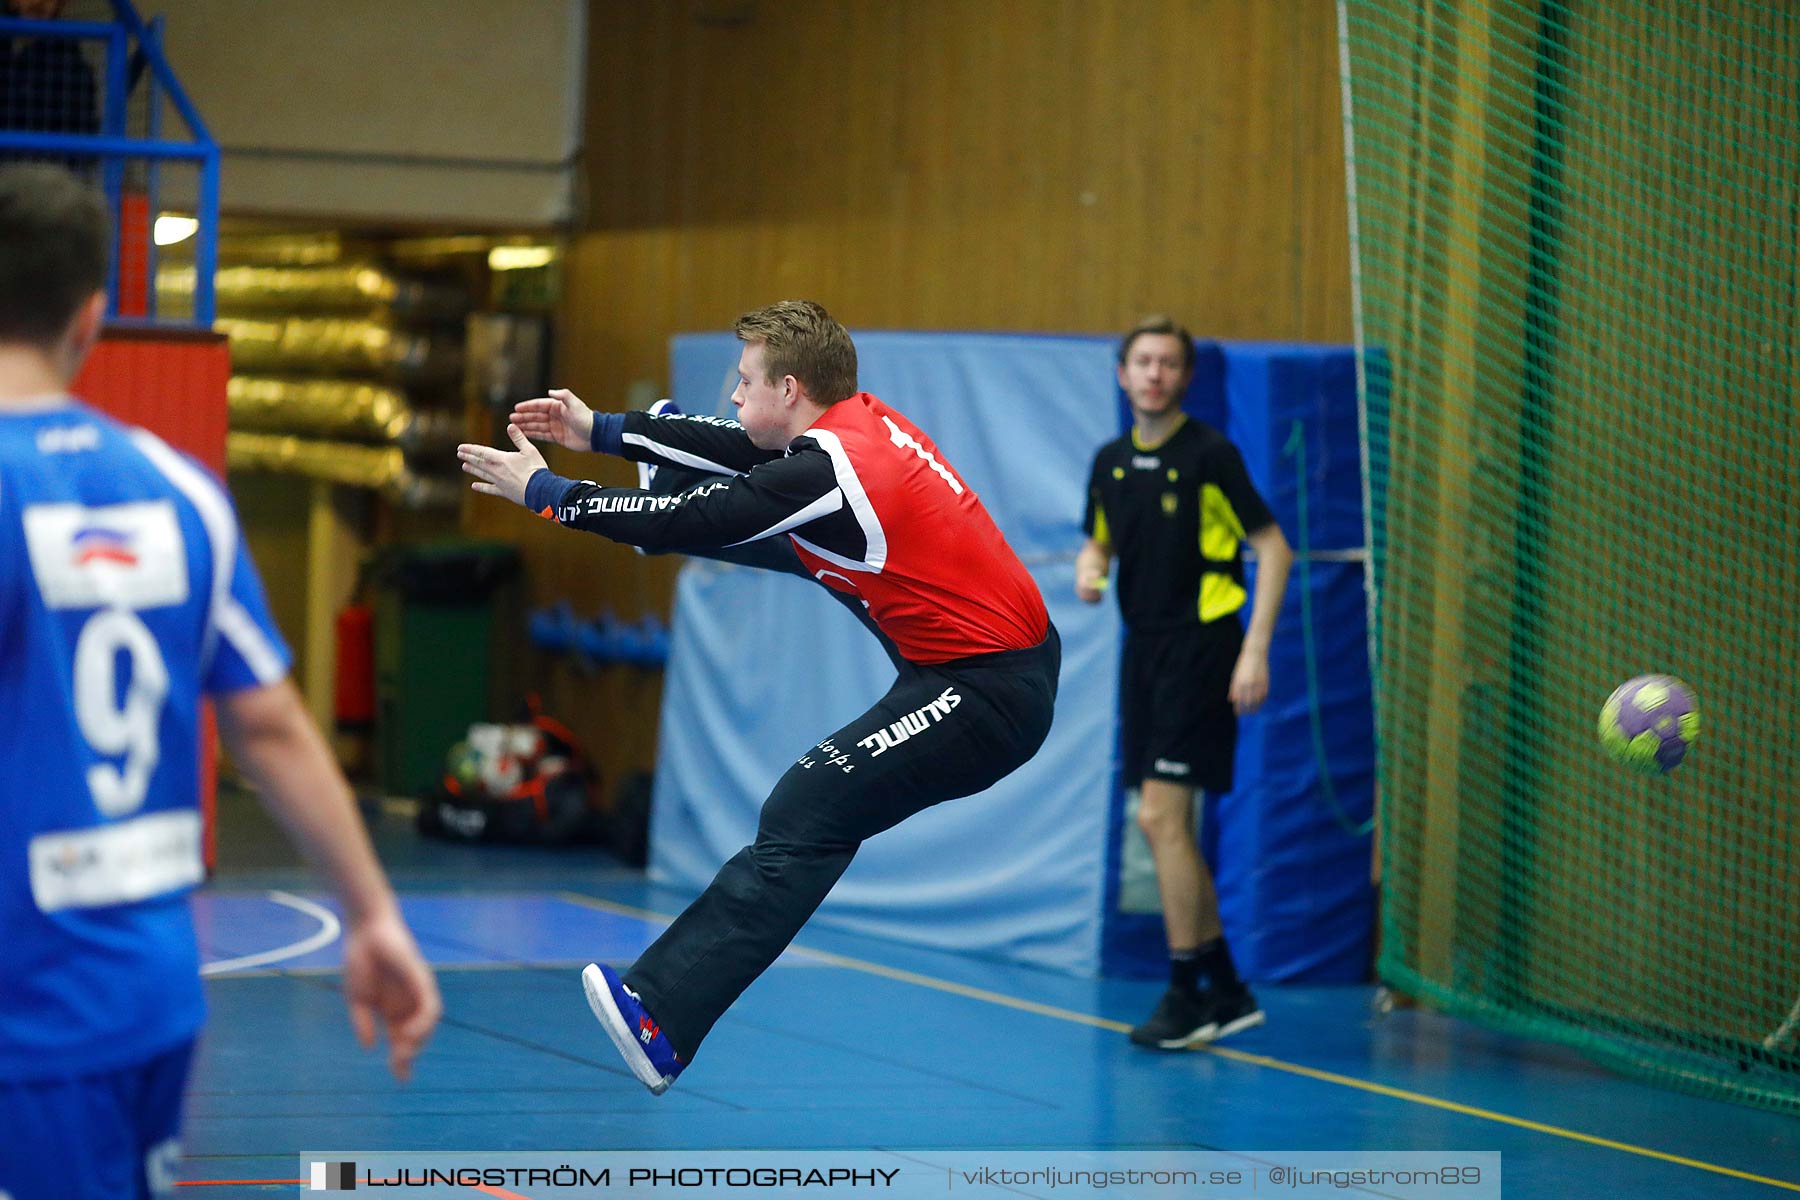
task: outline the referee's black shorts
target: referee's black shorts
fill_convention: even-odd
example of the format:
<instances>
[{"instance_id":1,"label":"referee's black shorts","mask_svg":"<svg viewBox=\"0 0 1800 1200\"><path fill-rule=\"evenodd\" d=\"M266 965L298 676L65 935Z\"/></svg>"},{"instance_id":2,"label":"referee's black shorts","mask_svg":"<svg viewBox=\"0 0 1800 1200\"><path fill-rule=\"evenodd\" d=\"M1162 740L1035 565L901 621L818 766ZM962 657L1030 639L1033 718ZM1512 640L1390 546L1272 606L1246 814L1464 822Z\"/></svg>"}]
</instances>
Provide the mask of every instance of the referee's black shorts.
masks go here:
<instances>
[{"instance_id":1,"label":"referee's black shorts","mask_svg":"<svg viewBox=\"0 0 1800 1200\"><path fill-rule=\"evenodd\" d=\"M1238 720L1229 700L1230 680L1243 642L1242 625L1235 614L1212 622L1159 632L1127 632L1122 655L1120 685L1121 753L1124 785L1131 788L1146 779L1166 780L1217 794L1231 790Z\"/></svg>"}]
</instances>

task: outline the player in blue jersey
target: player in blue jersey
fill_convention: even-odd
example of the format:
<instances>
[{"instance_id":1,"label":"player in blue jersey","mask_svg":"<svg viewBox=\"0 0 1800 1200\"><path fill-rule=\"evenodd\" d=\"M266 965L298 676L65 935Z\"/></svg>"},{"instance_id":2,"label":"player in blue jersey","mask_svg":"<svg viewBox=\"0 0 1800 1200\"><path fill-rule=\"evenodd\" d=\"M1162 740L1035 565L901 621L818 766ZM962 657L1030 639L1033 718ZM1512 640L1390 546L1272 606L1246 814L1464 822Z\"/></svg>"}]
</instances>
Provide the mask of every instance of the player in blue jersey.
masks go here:
<instances>
[{"instance_id":1,"label":"player in blue jersey","mask_svg":"<svg viewBox=\"0 0 1800 1200\"><path fill-rule=\"evenodd\" d=\"M272 622L228 497L210 474L148 433L121 425L72 399L66 390L96 339L104 310L107 222L101 198L58 167L0 166L0 1062L0 1194L19 1200L148 1196L169 1188L185 1078L204 1010L187 891L202 879L198 730L201 696L215 699L224 743L288 834L332 882L346 911L345 989L353 1026L366 1046L384 1025L394 1073L403 1079L442 1010L435 983L400 915L340 772L288 679L289 654Z\"/></svg>"}]
</instances>

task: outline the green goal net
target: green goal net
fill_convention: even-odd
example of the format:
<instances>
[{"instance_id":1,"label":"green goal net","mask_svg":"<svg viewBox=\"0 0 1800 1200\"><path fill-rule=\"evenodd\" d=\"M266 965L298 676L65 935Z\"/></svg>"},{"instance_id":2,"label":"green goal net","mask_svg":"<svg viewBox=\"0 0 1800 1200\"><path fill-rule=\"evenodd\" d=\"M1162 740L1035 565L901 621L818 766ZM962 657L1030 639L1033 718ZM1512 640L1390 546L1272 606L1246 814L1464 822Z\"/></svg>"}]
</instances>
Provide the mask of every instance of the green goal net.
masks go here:
<instances>
[{"instance_id":1,"label":"green goal net","mask_svg":"<svg viewBox=\"0 0 1800 1200\"><path fill-rule=\"evenodd\" d=\"M1703 1090L1800 1114L1800 334L1800 4L1692 0L1341 0L1340 30L1375 563L1383 979L1441 1008L1577 1046L1611 1063ZM1603 754L1595 731L1604 701L1619 683L1647 672L1679 675L1697 690L1702 730L1683 766L1648 778Z\"/></svg>"}]
</instances>

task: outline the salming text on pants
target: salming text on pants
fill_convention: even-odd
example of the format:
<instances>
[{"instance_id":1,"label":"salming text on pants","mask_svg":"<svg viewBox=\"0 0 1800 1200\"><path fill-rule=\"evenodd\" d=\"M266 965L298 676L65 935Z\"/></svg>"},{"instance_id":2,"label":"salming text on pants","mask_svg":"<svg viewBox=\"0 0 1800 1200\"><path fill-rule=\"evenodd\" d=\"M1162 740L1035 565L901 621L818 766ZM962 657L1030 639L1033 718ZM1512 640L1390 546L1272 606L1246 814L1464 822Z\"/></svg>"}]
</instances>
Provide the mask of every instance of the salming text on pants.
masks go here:
<instances>
[{"instance_id":1,"label":"salming text on pants","mask_svg":"<svg viewBox=\"0 0 1800 1200\"><path fill-rule=\"evenodd\" d=\"M685 1062L691 1058L718 1018L783 951L840 878L863 841L936 804L985 790L1034 756L1050 729L1060 658L1060 641L1053 626L1039 646L925 666L904 662L894 686L871 709L807 751L784 775L763 806L755 841L727 862L709 886L639 959L624 978Z\"/></svg>"}]
</instances>

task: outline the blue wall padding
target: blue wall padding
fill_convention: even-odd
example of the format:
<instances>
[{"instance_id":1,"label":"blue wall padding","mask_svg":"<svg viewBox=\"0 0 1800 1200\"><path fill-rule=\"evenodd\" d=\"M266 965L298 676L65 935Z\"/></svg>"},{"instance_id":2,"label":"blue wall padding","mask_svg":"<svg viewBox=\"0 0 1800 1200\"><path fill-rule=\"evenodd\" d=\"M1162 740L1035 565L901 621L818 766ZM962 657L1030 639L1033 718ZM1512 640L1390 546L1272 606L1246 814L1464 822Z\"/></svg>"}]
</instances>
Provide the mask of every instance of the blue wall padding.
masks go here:
<instances>
[{"instance_id":1,"label":"blue wall padding","mask_svg":"<svg viewBox=\"0 0 1800 1200\"><path fill-rule=\"evenodd\" d=\"M857 336L861 384L925 428L981 498L1038 582L1063 639L1064 659L1057 715L1047 743L1031 762L988 791L925 812L867 843L821 912L824 918L856 930L949 948L994 953L1071 971L1091 972L1098 966L1119 627L1114 605L1084 606L1073 598L1073 561L1091 453L1118 428L1109 392L1111 343L1108 339L868 332ZM797 756L874 702L894 676L876 642L818 587L801 580L694 560L681 572L665 686L652 819L651 874L659 880L698 888L752 835L765 795ZM723 413L738 343L728 335L693 335L673 342L675 399L688 412Z\"/></svg>"},{"instance_id":2,"label":"blue wall padding","mask_svg":"<svg viewBox=\"0 0 1800 1200\"><path fill-rule=\"evenodd\" d=\"M1375 903L1371 871L1372 837L1363 827L1373 810L1374 770L1363 573L1360 562L1314 562L1303 577L1298 565L1287 591L1270 660L1271 692L1261 711L1241 721L1236 788L1219 799L1213 827L1221 917L1240 968L1249 979L1348 983L1368 977ZM1322 754L1315 745L1302 620L1302 586L1310 582L1317 705L1321 719Z\"/></svg>"},{"instance_id":3,"label":"blue wall padding","mask_svg":"<svg viewBox=\"0 0 1800 1200\"><path fill-rule=\"evenodd\" d=\"M736 417L730 398L736 384L736 370L742 343L731 333L710 332L678 335L670 340L671 395L684 410L693 414Z\"/></svg>"},{"instance_id":4,"label":"blue wall padding","mask_svg":"<svg viewBox=\"0 0 1800 1200\"><path fill-rule=\"evenodd\" d=\"M1361 548L1365 539L1355 356L1351 348L1269 343L1230 343L1226 345L1223 374L1227 413L1222 430L1238 447L1276 517L1293 542L1297 537L1300 481L1295 469L1297 459L1287 450L1296 420L1303 425L1310 543L1313 551Z\"/></svg>"}]
</instances>

